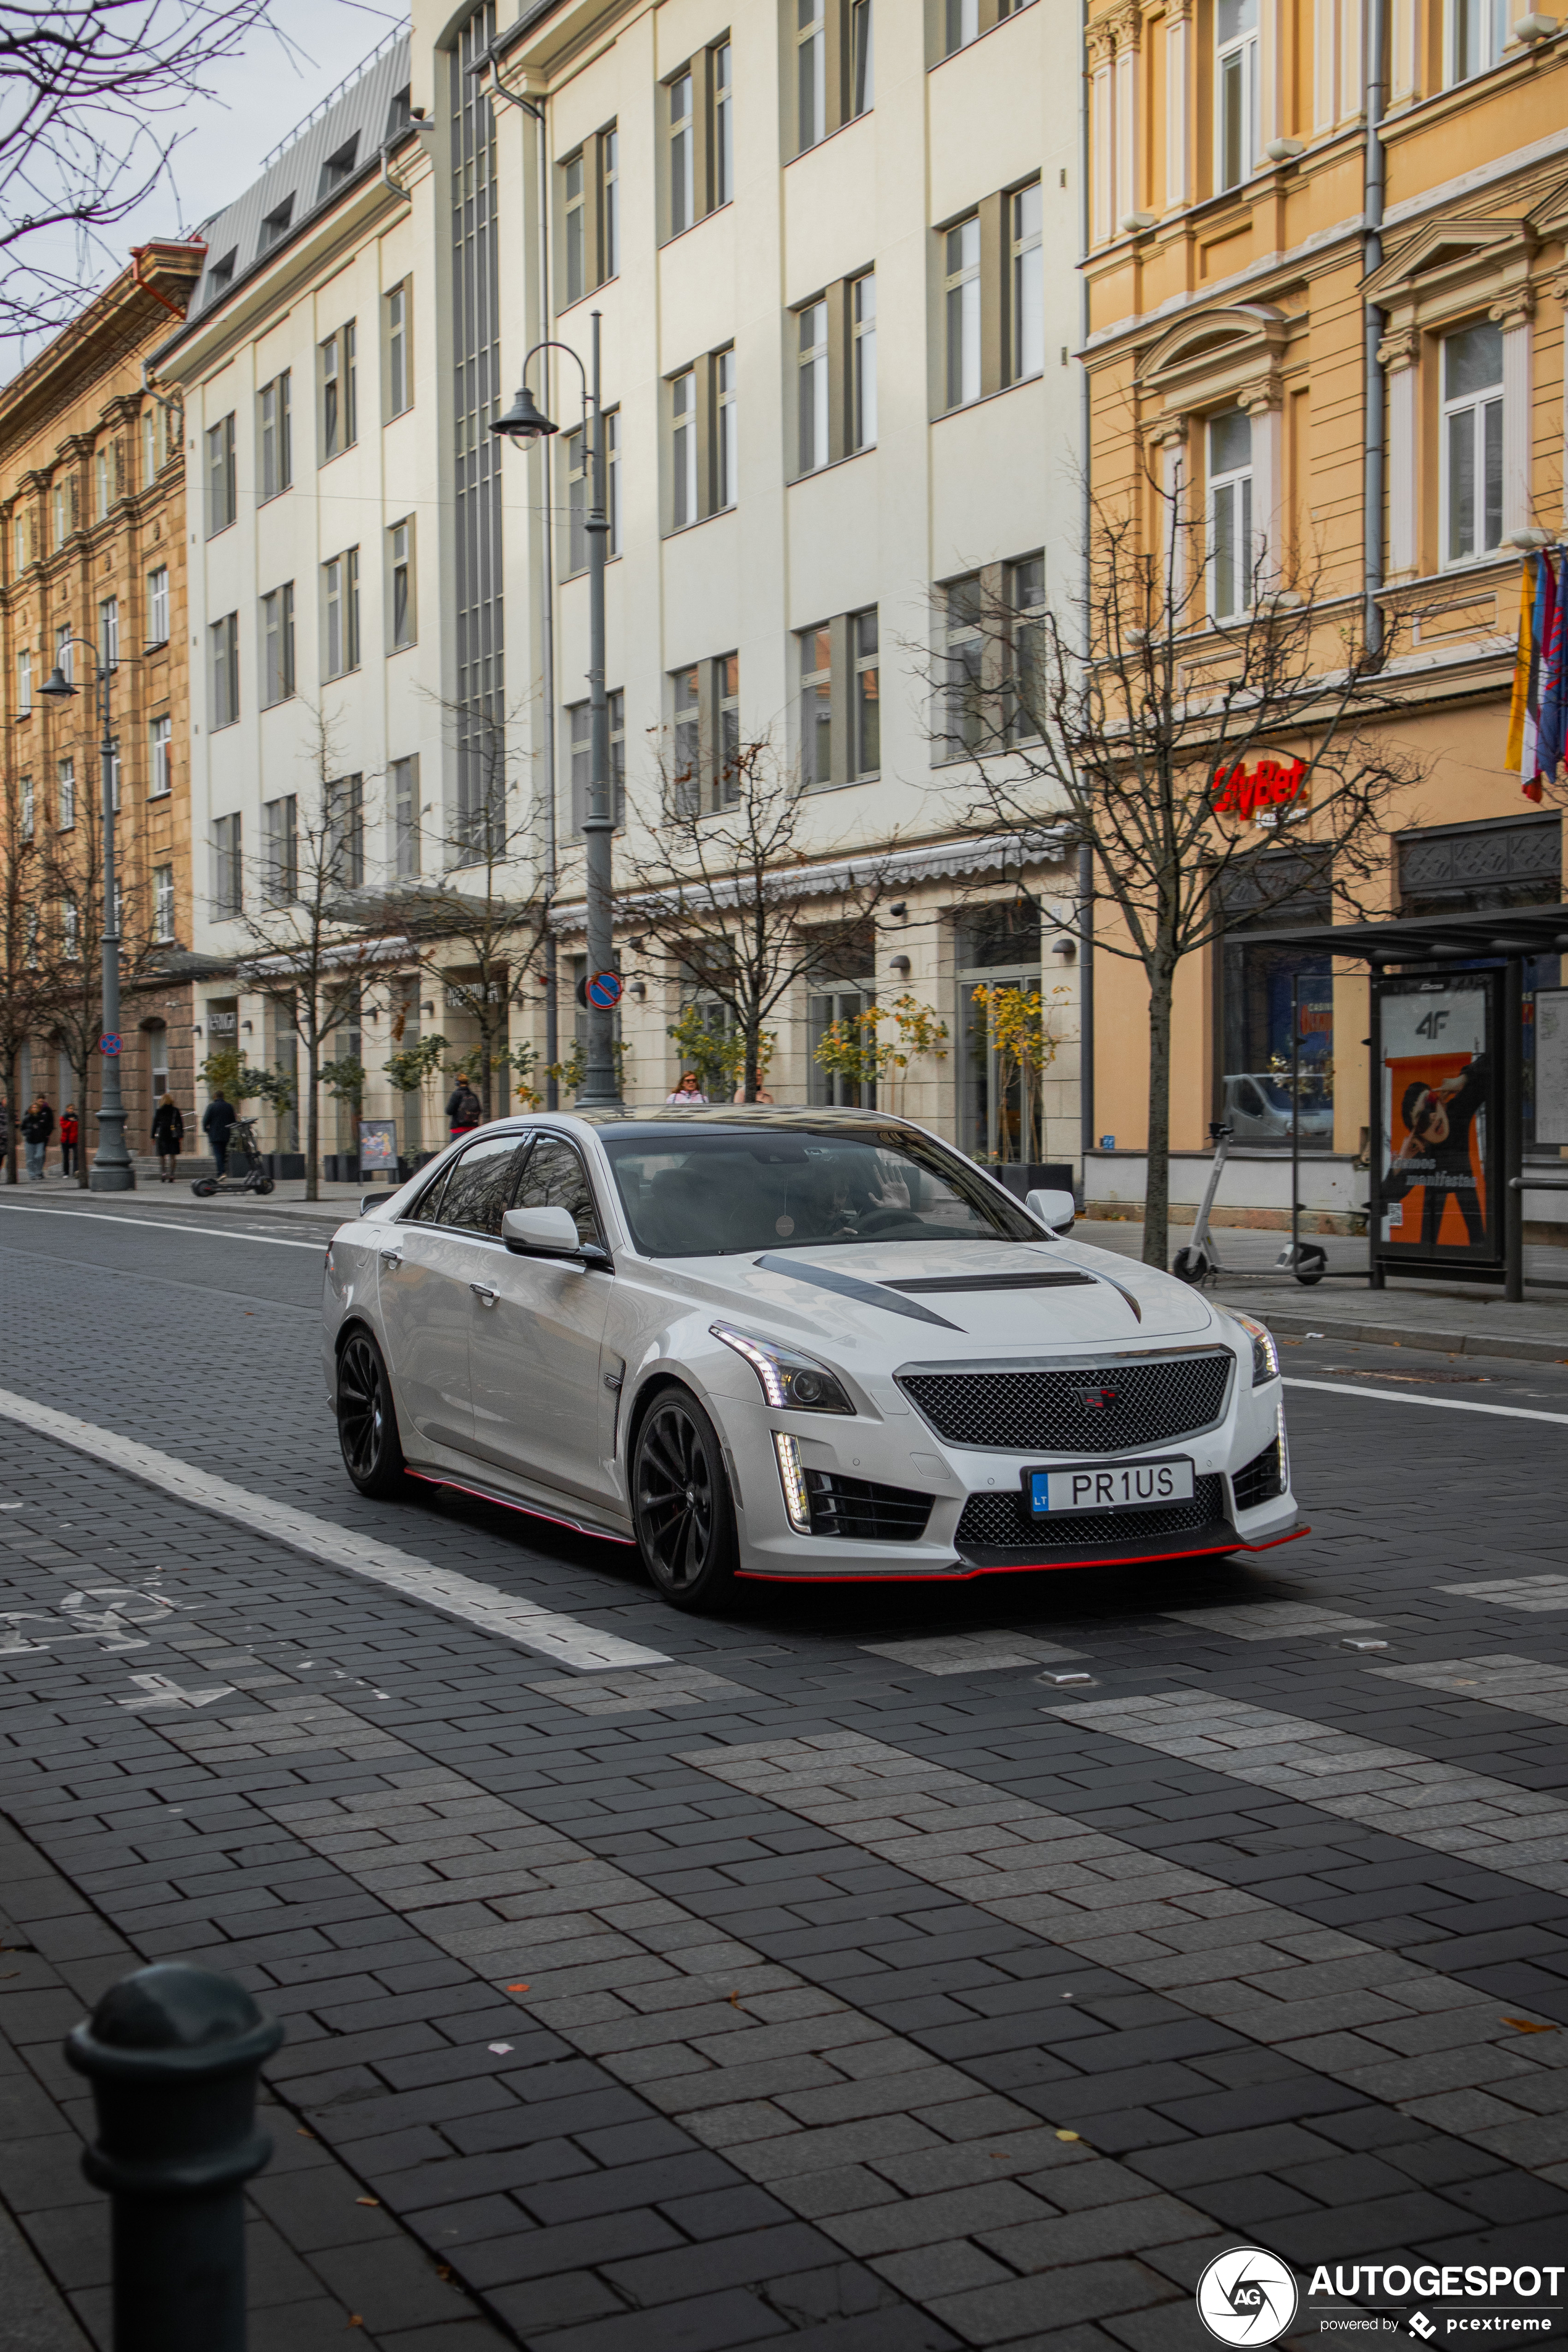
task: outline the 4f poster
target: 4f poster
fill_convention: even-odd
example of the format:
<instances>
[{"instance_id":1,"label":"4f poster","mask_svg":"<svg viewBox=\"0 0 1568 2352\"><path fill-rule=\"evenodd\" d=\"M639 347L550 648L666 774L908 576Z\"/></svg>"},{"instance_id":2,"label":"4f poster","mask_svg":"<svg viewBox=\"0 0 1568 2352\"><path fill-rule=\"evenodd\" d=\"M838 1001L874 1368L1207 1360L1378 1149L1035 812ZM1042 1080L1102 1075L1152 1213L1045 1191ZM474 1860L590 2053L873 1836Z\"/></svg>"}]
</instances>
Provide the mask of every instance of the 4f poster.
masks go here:
<instances>
[{"instance_id":1,"label":"4f poster","mask_svg":"<svg viewBox=\"0 0 1568 2352\"><path fill-rule=\"evenodd\" d=\"M1390 978L1378 983L1380 1014L1381 1159L1379 1172L1379 1244L1382 1255L1492 1263L1501 1256L1501 1223L1497 1195L1495 1156L1499 1141L1494 974L1459 973L1425 978Z\"/></svg>"}]
</instances>

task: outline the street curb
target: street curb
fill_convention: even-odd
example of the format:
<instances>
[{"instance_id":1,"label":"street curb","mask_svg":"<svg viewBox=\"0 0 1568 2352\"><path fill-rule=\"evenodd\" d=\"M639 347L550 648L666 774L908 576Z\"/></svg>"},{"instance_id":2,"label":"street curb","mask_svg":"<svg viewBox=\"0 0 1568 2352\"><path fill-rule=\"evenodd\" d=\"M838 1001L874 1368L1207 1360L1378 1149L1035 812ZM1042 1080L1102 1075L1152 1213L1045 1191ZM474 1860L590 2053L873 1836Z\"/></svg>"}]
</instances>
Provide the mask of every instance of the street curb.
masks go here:
<instances>
[{"instance_id":1,"label":"street curb","mask_svg":"<svg viewBox=\"0 0 1568 2352\"><path fill-rule=\"evenodd\" d=\"M1451 1331L1290 1310L1266 1313L1268 1328L1287 1336L1317 1336L1326 1339L1421 1349L1436 1352L1509 1357L1544 1362L1568 1362L1568 1333L1559 1339L1494 1332ZM1246 1308L1247 1300L1219 1301Z\"/></svg>"}]
</instances>

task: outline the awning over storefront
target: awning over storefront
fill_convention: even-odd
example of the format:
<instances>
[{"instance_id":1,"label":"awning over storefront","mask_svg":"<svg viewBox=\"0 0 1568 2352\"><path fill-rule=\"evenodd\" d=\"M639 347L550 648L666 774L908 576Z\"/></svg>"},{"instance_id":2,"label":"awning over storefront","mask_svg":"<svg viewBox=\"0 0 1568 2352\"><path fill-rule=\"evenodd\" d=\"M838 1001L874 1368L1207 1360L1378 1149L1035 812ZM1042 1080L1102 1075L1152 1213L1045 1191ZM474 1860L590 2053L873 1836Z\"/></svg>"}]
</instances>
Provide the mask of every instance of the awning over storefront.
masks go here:
<instances>
[{"instance_id":1,"label":"awning over storefront","mask_svg":"<svg viewBox=\"0 0 1568 2352\"><path fill-rule=\"evenodd\" d=\"M1253 932L1237 929L1228 936L1239 940L1255 936L1271 946L1289 946L1320 955L1326 953L1366 961L1373 965L1436 963L1545 956L1568 952L1568 905L1464 910L1442 915L1384 919L1328 926L1279 927Z\"/></svg>"}]
</instances>

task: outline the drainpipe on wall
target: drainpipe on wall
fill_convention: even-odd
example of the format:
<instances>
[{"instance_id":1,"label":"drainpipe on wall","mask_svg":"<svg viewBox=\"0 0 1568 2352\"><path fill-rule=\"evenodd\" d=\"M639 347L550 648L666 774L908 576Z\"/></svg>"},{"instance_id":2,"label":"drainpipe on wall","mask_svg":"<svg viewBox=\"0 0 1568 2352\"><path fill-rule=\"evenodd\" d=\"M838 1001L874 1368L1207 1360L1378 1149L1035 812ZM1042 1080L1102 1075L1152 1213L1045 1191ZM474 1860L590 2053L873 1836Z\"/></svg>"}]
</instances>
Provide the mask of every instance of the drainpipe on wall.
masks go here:
<instances>
[{"instance_id":1,"label":"drainpipe on wall","mask_svg":"<svg viewBox=\"0 0 1568 2352\"><path fill-rule=\"evenodd\" d=\"M1369 302L1364 307L1363 408L1363 635L1368 654L1380 655L1384 645L1384 616L1378 595L1384 583L1384 505L1385 380L1378 354L1386 322L1384 310ZM1365 16L1365 131L1363 184L1363 280L1381 266L1386 185L1386 157L1380 133L1385 108L1387 64L1387 0L1368 0Z\"/></svg>"},{"instance_id":2,"label":"drainpipe on wall","mask_svg":"<svg viewBox=\"0 0 1568 2352\"><path fill-rule=\"evenodd\" d=\"M1083 1201L1087 1202L1089 1156L1095 1144L1094 988L1094 870L1092 848L1081 845L1077 858L1079 910L1080 1080L1080 1156ZM1090 321L1089 285L1086 266L1089 237L1089 90L1082 66L1087 51L1088 0L1081 0L1079 44L1079 163L1080 181L1080 348L1087 349ZM1087 363L1080 362L1080 462L1082 481L1083 649L1087 656L1090 640L1092 485L1090 468L1091 394Z\"/></svg>"}]
</instances>

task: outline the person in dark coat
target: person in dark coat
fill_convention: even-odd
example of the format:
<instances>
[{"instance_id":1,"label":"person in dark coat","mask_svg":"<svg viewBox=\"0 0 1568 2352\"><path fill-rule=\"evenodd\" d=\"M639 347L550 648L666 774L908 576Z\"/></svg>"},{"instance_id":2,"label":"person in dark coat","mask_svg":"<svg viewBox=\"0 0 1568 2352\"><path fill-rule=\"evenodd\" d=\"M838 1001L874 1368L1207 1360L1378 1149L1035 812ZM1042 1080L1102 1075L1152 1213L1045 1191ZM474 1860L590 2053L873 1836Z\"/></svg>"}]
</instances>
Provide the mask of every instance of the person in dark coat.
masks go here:
<instances>
[{"instance_id":1,"label":"person in dark coat","mask_svg":"<svg viewBox=\"0 0 1568 2352\"><path fill-rule=\"evenodd\" d=\"M59 1127L62 1178L69 1178L77 1171L79 1139L79 1127L74 1102L68 1102L60 1113Z\"/></svg>"},{"instance_id":2,"label":"person in dark coat","mask_svg":"<svg viewBox=\"0 0 1568 2352\"><path fill-rule=\"evenodd\" d=\"M238 1115L220 1089L208 1105L202 1122L216 1164L216 1173L221 1178L226 1171L230 1135Z\"/></svg>"},{"instance_id":3,"label":"person in dark coat","mask_svg":"<svg viewBox=\"0 0 1568 2352\"><path fill-rule=\"evenodd\" d=\"M30 1181L43 1181L47 1147L56 1124L52 1108L42 1093L37 1095L21 1122L21 1131L26 1147L26 1171Z\"/></svg>"},{"instance_id":4,"label":"person in dark coat","mask_svg":"<svg viewBox=\"0 0 1568 2352\"><path fill-rule=\"evenodd\" d=\"M160 1160L160 1181L172 1183L175 1181L184 1129L183 1116L171 1094L165 1093L160 1099L153 1115L151 1130L152 1142Z\"/></svg>"},{"instance_id":5,"label":"person in dark coat","mask_svg":"<svg viewBox=\"0 0 1568 2352\"><path fill-rule=\"evenodd\" d=\"M466 1073L459 1073L453 1091L447 1105L447 1113L452 1139L470 1131L482 1123L482 1103L469 1084Z\"/></svg>"}]
</instances>

